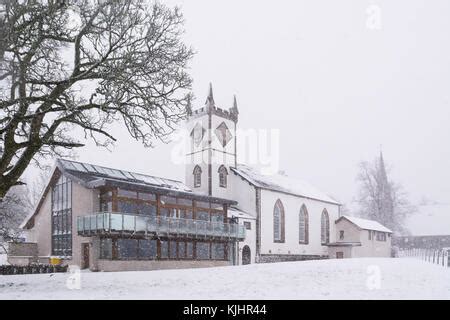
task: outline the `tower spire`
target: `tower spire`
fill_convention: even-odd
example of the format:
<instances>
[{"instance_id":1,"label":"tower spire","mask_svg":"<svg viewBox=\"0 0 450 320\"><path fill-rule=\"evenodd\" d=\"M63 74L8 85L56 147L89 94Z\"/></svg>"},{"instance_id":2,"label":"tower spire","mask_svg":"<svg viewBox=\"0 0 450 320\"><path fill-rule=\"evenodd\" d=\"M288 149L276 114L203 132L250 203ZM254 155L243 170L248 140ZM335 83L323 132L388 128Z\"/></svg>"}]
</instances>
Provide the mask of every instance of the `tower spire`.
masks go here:
<instances>
[{"instance_id":1,"label":"tower spire","mask_svg":"<svg viewBox=\"0 0 450 320\"><path fill-rule=\"evenodd\" d=\"M386 182L387 182L387 174L385 165L383 155L382 150L380 150L379 162L380 178L382 180Z\"/></svg>"}]
</instances>

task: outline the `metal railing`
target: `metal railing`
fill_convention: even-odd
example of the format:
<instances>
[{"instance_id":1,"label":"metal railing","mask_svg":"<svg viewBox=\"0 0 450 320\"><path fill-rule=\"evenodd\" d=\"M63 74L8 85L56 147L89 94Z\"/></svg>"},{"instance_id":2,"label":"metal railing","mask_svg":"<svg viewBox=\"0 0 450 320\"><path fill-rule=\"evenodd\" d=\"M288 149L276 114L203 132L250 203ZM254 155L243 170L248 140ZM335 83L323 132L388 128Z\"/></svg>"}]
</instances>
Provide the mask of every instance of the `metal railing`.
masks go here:
<instances>
[{"instance_id":1,"label":"metal railing","mask_svg":"<svg viewBox=\"0 0 450 320\"><path fill-rule=\"evenodd\" d=\"M450 267L450 249L436 249L414 248L407 249L403 249L399 250L398 257L412 257L420 259L428 262L446 267Z\"/></svg>"},{"instance_id":2,"label":"metal railing","mask_svg":"<svg viewBox=\"0 0 450 320\"><path fill-rule=\"evenodd\" d=\"M151 216L112 212L100 212L89 215L77 217L77 230L79 234L112 233L124 233L165 234L186 236L223 237L239 239L244 239L246 230L243 225L218 222L214 222L190 219L186 219L157 216Z\"/></svg>"}]
</instances>

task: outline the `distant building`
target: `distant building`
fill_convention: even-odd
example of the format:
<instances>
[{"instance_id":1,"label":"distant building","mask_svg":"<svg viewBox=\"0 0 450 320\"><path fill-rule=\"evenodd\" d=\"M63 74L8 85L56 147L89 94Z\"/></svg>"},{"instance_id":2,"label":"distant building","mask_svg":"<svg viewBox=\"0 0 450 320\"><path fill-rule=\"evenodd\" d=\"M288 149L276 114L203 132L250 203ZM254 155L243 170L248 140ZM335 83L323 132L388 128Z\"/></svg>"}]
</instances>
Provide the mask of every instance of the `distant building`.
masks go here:
<instances>
[{"instance_id":1,"label":"distant building","mask_svg":"<svg viewBox=\"0 0 450 320\"><path fill-rule=\"evenodd\" d=\"M416 213L406 219L405 223L407 228L410 232L410 235L402 236L395 236L393 239L393 245L401 249L416 248L424 248L435 249L450 248L450 204L435 204L427 204L418 206L418 209Z\"/></svg>"},{"instance_id":2,"label":"distant building","mask_svg":"<svg viewBox=\"0 0 450 320\"><path fill-rule=\"evenodd\" d=\"M391 239L392 231L375 221L349 216L341 216L335 223L336 237L337 241L329 244L329 258L345 258L368 257L391 257Z\"/></svg>"}]
</instances>

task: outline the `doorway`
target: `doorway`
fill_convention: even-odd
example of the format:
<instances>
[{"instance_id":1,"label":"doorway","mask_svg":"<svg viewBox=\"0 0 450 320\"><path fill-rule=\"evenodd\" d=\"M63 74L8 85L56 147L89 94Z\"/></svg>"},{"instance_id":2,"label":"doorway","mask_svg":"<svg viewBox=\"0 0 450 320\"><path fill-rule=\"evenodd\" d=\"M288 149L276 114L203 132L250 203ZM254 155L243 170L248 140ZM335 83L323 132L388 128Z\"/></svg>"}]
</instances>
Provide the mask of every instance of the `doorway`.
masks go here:
<instances>
[{"instance_id":1,"label":"doorway","mask_svg":"<svg viewBox=\"0 0 450 320\"><path fill-rule=\"evenodd\" d=\"M81 269L85 269L89 268L89 262L90 258L89 253L89 243L82 243L82 258Z\"/></svg>"},{"instance_id":2,"label":"doorway","mask_svg":"<svg viewBox=\"0 0 450 320\"><path fill-rule=\"evenodd\" d=\"M339 259L343 259L344 257L344 253L342 252L336 252L336 258Z\"/></svg>"},{"instance_id":3,"label":"doorway","mask_svg":"<svg viewBox=\"0 0 450 320\"><path fill-rule=\"evenodd\" d=\"M248 245L245 245L242 250L242 264L245 265L250 264L251 262L251 251Z\"/></svg>"}]
</instances>

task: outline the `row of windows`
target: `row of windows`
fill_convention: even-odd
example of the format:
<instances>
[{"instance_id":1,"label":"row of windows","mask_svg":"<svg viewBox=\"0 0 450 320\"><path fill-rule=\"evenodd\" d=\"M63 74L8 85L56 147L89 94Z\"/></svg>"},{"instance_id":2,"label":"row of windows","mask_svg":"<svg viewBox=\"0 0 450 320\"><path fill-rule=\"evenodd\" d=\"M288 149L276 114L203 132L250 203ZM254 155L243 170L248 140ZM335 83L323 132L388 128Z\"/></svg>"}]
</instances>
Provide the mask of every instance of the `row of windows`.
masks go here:
<instances>
[{"instance_id":1,"label":"row of windows","mask_svg":"<svg viewBox=\"0 0 450 320\"><path fill-rule=\"evenodd\" d=\"M52 254L58 256L71 256L72 254L72 237L71 233L66 235L52 235Z\"/></svg>"},{"instance_id":2,"label":"row of windows","mask_svg":"<svg viewBox=\"0 0 450 320\"><path fill-rule=\"evenodd\" d=\"M369 240L371 240L375 237L377 241L381 241L385 242L387 240L386 237L386 233L382 232L374 231L368 231L369 235Z\"/></svg>"},{"instance_id":3,"label":"row of windows","mask_svg":"<svg viewBox=\"0 0 450 320\"><path fill-rule=\"evenodd\" d=\"M228 172L225 166L221 165L218 170L219 176L219 186L225 188L227 187L227 180ZM193 171L194 181L194 187L196 188L201 187L201 183L202 171L199 165L196 165Z\"/></svg>"},{"instance_id":4,"label":"row of windows","mask_svg":"<svg viewBox=\"0 0 450 320\"><path fill-rule=\"evenodd\" d=\"M280 199L278 199L275 204L273 214L274 240L274 242L285 242L285 214L284 207ZM309 218L307 209L305 205L302 205L299 212L299 243L304 244L309 244ZM328 212L324 209L321 216L321 243L325 244L329 243L330 239L330 228Z\"/></svg>"},{"instance_id":5,"label":"row of windows","mask_svg":"<svg viewBox=\"0 0 450 320\"><path fill-rule=\"evenodd\" d=\"M222 242L187 241L177 240L138 239L101 239L100 244L100 259L107 259L130 260L149 260L166 259L181 260L186 259L194 260L226 260L228 257L227 244Z\"/></svg>"},{"instance_id":6,"label":"row of windows","mask_svg":"<svg viewBox=\"0 0 450 320\"><path fill-rule=\"evenodd\" d=\"M376 240L379 241L386 241L386 233L382 232L372 231L373 230L368 230L368 240L372 240L375 236L376 234ZM339 240L344 240L344 230L340 230L339 235Z\"/></svg>"},{"instance_id":7,"label":"row of windows","mask_svg":"<svg viewBox=\"0 0 450 320\"><path fill-rule=\"evenodd\" d=\"M52 234L56 235L67 234L71 234L72 230L72 220L71 222L72 216L71 209L65 209L65 210L53 212L52 221Z\"/></svg>"},{"instance_id":8,"label":"row of windows","mask_svg":"<svg viewBox=\"0 0 450 320\"><path fill-rule=\"evenodd\" d=\"M70 179L62 175L61 175L55 185L53 186L51 195L52 211L51 221L52 231L52 255L71 256L72 252L72 212L71 208L72 200L72 183Z\"/></svg>"},{"instance_id":9,"label":"row of windows","mask_svg":"<svg viewBox=\"0 0 450 320\"><path fill-rule=\"evenodd\" d=\"M226 222L223 204L219 204L201 201L197 201L193 202L191 199L187 199L160 195L159 197L153 194L141 193L134 191L119 189L116 190L106 190L101 193L100 198L100 207L102 212L118 212L156 216L158 211L158 200L159 202L159 215L165 217L185 219L193 219L216 222Z\"/></svg>"}]
</instances>

